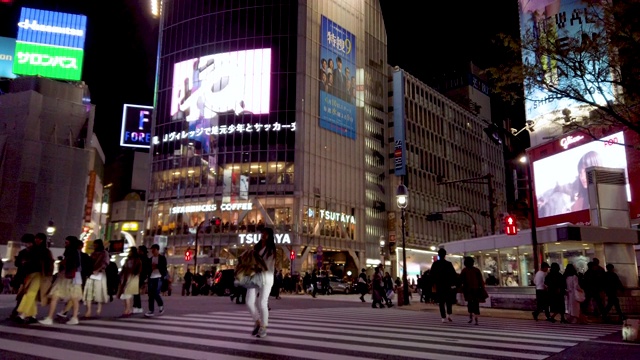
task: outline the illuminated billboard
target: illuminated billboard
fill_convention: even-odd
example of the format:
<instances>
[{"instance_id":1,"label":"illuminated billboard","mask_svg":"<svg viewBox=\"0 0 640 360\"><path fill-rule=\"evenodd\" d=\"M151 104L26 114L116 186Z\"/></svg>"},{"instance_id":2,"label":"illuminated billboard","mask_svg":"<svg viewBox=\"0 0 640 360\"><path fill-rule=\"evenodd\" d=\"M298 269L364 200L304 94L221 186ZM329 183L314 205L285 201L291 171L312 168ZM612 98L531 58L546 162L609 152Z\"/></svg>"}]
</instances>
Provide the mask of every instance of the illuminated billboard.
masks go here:
<instances>
[{"instance_id":1,"label":"illuminated billboard","mask_svg":"<svg viewBox=\"0 0 640 360\"><path fill-rule=\"evenodd\" d=\"M204 119L213 119L219 114L265 114L269 113L270 98L271 48L221 53L179 62L174 65L173 84L170 113L171 117L175 120L185 120L189 122L193 122Z\"/></svg>"},{"instance_id":2,"label":"illuminated billboard","mask_svg":"<svg viewBox=\"0 0 640 360\"><path fill-rule=\"evenodd\" d=\"M81 80L84 49L84 44L86 37L86 30L87 16L27 8L23 7L20 14L13 66L13 73L21 75L34 75L65 80Z\"/></svg>"},{"instance_id":3,"label":"illuminated billboard","mask_svg":"<svg viewBox=\"0 0 640 360\"><path fill-rule=\"evenodd\" d=\"M151 119L153 110L152 106L125 104L123 108L122 125L120 144L120 146L142 148L149 148L151 143Z\"/></svg>"},{"instance_id":4,"label":"illuminated billboard","mask_svg":"<svg viewBox=\"0 0 640 360\"><path fill-rule=\"evenodd\" d=\"M627 192L628 200L631 201L631 189L629 183L629 172L627 168L627 157L624 133L622 131L593 141L585 134L569 135L557 140L557 144L563 151L533 162L533 175L537 204L538 219L548 218L583 211L585 216L578 216L581 222L589 222L589 201L587 187L586 168L596 166L625 169L627 180Z\"/></svg>"},{"instance_id":5,"label":"illuminated billboard","mask_svg":"<svg viewBox=\"0 0 640 360\"><path fill-rule=\"evenodd\" d=\"M16 78L16 76L12 70L15 51L16 39L3 37L0 37L0 78Z\"/></svg>"},{"instance_id":6,"label":"illuminated billboard","mask_svg":"<svg viewBox=\"0 0 640 360\"><path fill-rule=\"evenodd\" d=\"M520 27L521 35L528 43L534 41L541 45L551 37L556 39L555 43L561 51L563 45L575 41L588 41L602 35L602 30L590 17L603 16L602 11L598 14L595 6L589 6L584 0L546 0L542 1L520 0ZM614 91L612 87L613 81L603 82L602 73L607 71L608 59L602 59L601 63L589 64L594 70L595 78L589 79L590 74L577 78L566 75L573 72L569 69L564 69L562 64L554 58L550 58L530 49L523 48L522 57L525 64L542 68L545 72L546 82L557 83L560 88L569 88L574 83L573 87L579 89L584 88L583 81L587 81L594 90L589 100L599 104L604 104L613 99ZM560 98L547 92L542 88L527 87L525 104L526 116L527 120L537 120L547 114L567 108L570 109L582 104L568 98ZM544 32L545 24L549 29Z\"/></svg>"},{"instance_id":7,"label":"illuminated billboard","mask_svg":"<svg viewBox=\"0 0 640 360\"><path fill-rule=\"evenodd\" d=\"M320 50L319 89L319 127L326 129L352 139L356 139L356 101L357 97L356 84L356 43L354 35L322 15L321 22L320 41L321 45Z\"/></svg>"}]
</instances>

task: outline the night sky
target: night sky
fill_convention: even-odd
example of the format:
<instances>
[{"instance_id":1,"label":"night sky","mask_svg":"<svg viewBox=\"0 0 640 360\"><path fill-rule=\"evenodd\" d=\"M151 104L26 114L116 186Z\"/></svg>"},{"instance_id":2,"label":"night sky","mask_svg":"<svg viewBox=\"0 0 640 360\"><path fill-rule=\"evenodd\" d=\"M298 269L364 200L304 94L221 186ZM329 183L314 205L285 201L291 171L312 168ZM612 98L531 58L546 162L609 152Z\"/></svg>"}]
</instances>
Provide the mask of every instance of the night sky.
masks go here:
<instances>
[{"instance_id":1,"label":"night sky","mask_svg":"<svg viewBox=\"0 0 640 360\"><path fill-rule=\"evenodd\" d=\"M120 150L119 141L123 103L152 105L154 84L158 21L150 16L149 0L112 0L108 1L88 0L14 0L12 5L0 4L0 36L16 37L19 12L21 6L87 15L88 25L83 74L83 79L90 87L92 102L97 107L95 130L109 161L115 159ZM467 1L455 0L438 1L380 0L388 37L388 60L390 65L399 66L426 83L450 69L453 64L463 64L471 60L481 67L488 67L504 61L504 57L494 43L496 33L518 33L517 0ZM498 122L504 117L509 117L518 124L524 116L522 108L495 104L494 121Z\"/></svg>"}]
</instances>

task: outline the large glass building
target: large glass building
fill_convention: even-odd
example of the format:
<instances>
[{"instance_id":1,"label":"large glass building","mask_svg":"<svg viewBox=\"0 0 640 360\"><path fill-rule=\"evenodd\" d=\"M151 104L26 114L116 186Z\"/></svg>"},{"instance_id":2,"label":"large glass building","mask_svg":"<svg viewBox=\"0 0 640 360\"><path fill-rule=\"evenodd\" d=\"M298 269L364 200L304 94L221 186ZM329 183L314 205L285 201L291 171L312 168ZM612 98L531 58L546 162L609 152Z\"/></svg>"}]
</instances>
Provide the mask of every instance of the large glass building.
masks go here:
<instances>
[{"instance_id":1,"label":"large glass building","mask_svg":"<svg viewBox=\"0 0 640 360\"><path fill-rule=\"evenodd\" d=\"M161 27L151 180L146 227L146 242L165 244L170 264L176 265L178 277L184 269L186 250L196 250L199 271L215 266L231 266L244 247L255 242L260 225L275 228L281 251L277 267L303 271L319 266L340 275L363 267L367 258L379 259L379 238L385 234L387 226L386 193L388 178L386 149L386 35L378 1L337 1L195 1L162 1ZM291 250L297 255L292 265L290 261Z\"/></svg>"}]
</instances>

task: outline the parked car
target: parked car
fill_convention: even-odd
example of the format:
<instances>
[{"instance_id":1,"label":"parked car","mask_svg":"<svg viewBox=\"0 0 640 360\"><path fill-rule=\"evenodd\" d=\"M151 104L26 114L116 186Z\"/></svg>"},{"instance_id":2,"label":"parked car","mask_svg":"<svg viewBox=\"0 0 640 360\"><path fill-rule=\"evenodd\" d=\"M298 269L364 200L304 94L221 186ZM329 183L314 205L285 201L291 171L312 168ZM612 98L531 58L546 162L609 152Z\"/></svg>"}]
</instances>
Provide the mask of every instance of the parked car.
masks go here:
<instances>
[{"instance_id":1,"label":"parked car","mask_svg":"<svg viewBox=\"0 0 640 360\"><path fill-rule=\"evenodd\" d=\"M221 296L228 296L234 292L234 282L235 278L234 273L234 269L225 269L217 272L214 278L213 283L213 291L216 295Z\"/></svg>"},{"instance_id":2,"label":"parked car","mask_svg":"<svg viewBox=\"0 0 640 360\"><path fill-rule=\"evenodd\" d=\"M329 276L329 286L327 290L329 294L336 293L340 293L349 294L354 292L352 287L351 282L347 282L335 276ZM318 293L323 294L322 287L322 281L323 277L318 277L317 285ZM307 291L312 292L313 291L312 286Z\"/></svg>"}]
</instances>

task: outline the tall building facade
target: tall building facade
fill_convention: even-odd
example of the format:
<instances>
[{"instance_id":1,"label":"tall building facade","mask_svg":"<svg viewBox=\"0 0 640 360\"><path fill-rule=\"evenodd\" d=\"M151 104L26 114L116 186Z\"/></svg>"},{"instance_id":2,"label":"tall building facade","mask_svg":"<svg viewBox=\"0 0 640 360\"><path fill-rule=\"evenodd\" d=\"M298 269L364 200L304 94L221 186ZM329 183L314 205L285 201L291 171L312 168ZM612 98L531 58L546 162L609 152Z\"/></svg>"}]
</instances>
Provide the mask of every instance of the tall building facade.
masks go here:
<instances>
[{"instance_id":1,"label":"tall building facade","mask_svg":"<svg viewBox=\"0 0 640 360\"><path fill-rule=\"evenodd\" d=\"M231 266L243 249L257 241L257 230L262 226L273 226L280 248L277 266L302 271L320 267L338 274L356 273L371 259L379 259L379 238L387 233L388 163L385 154L389 131L386 127L386 34L378 2L366 0L340 1L282 1L256 6L243 2L167 1L162 2L159 62L153 136L151 174L145 230L147 243L157 242L164 246L179 276L184 269L184 252L196 249L199 271L219 263ZM293 262L288 256L291 250L297 255Z\"/></svg>"},{"instance_id":2,"label":"tall building facade","mask_svg":"<svg viewBox=\"0 0 640 360\"><path fill-rule=\"evenodd\" d=\"M1 95L0 112L0 194L0 244L19 240L24 233L45 232L51 220L56 229L51 246L63 248L65 236L97 233L100 225L100 206L103 187L102 183L104 162L104 156L97 138L93 132L95 106L90 104L88 86L83 83L65 83L45 78L23 77L12 81L9 93Z\"/></svg>"},{"instance_id":3,"label":"tall building facade","mask_svg":"<svg viewBox=\"0 0 640 360\"><path fill-rule=\"evenodd\" d=\"M467 110L402 69L389 67L390 89L389 127L395 130L391 157L397 158L392 165L389 173L398 175L396 184L403 183L409 189L409 201L406 209L405 240L408 251L407 260L408 275L413 278L431 265L437 244L487 235L501 232L501 220L499 214L506 210L504 165L502 148L491 141L484 132L487 123L482 117ZM397 214L391 214L390 238L398 245L402 240L401 223ZM442 218L428 216L440 213ZM401 153L405 156L398 158Z\"/></svg>"}]
</instances>

